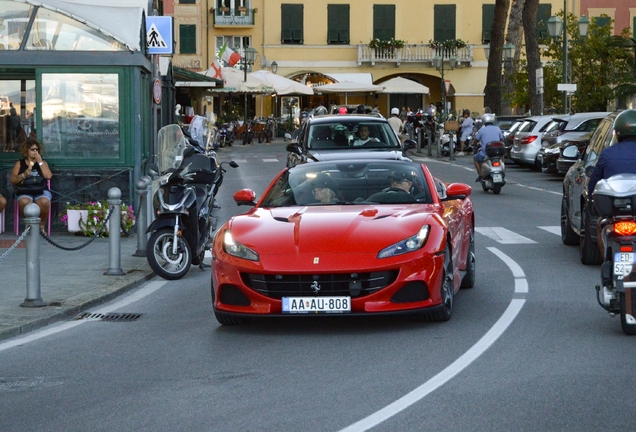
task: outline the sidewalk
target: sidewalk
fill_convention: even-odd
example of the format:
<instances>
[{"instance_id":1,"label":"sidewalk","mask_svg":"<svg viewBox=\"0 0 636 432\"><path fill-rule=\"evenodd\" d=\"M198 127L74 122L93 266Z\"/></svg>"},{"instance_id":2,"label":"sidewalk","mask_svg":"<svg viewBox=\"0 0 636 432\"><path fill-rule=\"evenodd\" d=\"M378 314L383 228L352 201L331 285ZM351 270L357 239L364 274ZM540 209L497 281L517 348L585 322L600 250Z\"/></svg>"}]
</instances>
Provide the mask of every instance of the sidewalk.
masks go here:
<instances>
[{"instance_id":1,"label":"sidewalk","mask_svg":"<svg viewBox=\"0 0 636 432\"><path fill-rule=\"evenodd\" d=\"M40 276L41 298L49 306L37 308L25 308L20 306L27 296L26 283L26 250L24 241L0 262L0 340L11 338L61 320L70 319L87 309L107 301L141 284L154 276L145 257L133 257L137 249L137 237L121 237L121 254L120 263L125 276L107 276L103 274L109 267L109 238L98 238L86 247L77 251L67 251L57 248L40 237ZM82 236L73 236L61 231L51 233L51 240L65 247L75 247L86 243L90 238ZM4 254L18 238L13 232L0 233L0 255Z\"/></svg>"}]
</instances>

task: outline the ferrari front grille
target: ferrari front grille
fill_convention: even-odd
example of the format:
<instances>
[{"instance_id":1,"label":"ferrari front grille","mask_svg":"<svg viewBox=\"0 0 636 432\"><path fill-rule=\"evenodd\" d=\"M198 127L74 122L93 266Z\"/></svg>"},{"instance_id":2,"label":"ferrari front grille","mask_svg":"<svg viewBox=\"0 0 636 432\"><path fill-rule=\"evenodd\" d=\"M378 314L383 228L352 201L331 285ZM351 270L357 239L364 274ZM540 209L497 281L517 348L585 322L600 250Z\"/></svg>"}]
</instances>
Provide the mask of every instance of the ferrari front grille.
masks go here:
<instances>
[{"instance_id":1,"label":"ferrari front grille","mask_svg":"<svg viewBox=\"0 0 636 432\"><path fill-rule=\"evenodd\" d=\"M241 276L244 284L250 288L266 296L277 299L290 296L341 296L362 297L375 292L393 283L398 275L398 269L388 271L360 273L308 274L258 274L242 273Z\"/></svg>"}]
</instances>

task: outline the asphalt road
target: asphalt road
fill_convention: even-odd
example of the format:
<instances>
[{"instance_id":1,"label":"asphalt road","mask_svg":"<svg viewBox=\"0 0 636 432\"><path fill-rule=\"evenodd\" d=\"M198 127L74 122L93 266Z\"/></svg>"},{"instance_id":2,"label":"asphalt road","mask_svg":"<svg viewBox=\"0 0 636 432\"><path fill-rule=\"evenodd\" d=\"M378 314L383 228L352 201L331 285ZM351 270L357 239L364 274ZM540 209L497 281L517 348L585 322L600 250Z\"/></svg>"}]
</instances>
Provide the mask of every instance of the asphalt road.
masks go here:
<instances>
[{"instance_id":1,"label":"asphalt road","mask_svg":"<svg viewBox=\"0 0 636 432\"><path fill-rule=\"evenodd\" d=\"M508 182L498 197L475 188L477 271L476 287L458 293L452 319L446 323L422 323L404 318L366 318L284 319L261 321L242 327L221 327L214 318L210 302L210 272L193 267L183 280L171 282L155 279L129 295L100 308L144 314L134 322L73 321L45 328L51 334L36 340L28 333L20 346L0 350L0 430L5 431L259 430L276 431L316 430L459 431L558 431L632 430L636 339L622 335L618 318L611 319L596 303L594 285L599 281L599 268L580 265L577 248L562 245L558 232L562 179L508 164ZM286 164L283 143L220 150L220 159L234 158L242 167L228 172L220 194L220 220L244 210L233 203L231 193L247 186L260 195L275 173ZM474 183L475 176L470 157L461 157L455 164L437 160L427 163L435 175L444 180Z\"/></svg>"}]
</instances>

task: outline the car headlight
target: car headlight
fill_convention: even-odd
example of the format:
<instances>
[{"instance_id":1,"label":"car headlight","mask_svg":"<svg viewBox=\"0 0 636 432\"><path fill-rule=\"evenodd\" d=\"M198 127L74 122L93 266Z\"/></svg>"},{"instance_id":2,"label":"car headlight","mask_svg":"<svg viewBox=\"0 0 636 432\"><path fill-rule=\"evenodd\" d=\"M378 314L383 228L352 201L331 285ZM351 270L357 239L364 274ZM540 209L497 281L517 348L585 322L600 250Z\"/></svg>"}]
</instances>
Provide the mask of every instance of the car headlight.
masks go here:
<instances>
[{"instance_id":1,"label":"car headlight","mask_svg":"<svg viewBox=\"0 0 636 432\"><path fill-rule=\"evenodd\" d=\"M223 247L225 252L236 257L253 261L259 261L259 256L256 252L242 244L234 240L230 230L226 230L224 233L223 242Z\"/></svg>"},{"instance_id":2,"label":"car headlight","mask_svg":"<svg viewBox=\"0 0 636 432\"><path fill-rule=\"evenodd\" d=\"M556 154L560 153L560 149L558 147L556 148L546 148L545 151L546 154Z\"/></svg>"},{"instance_id":3,"label":"car headlight","mask_svg":"<svg viewBox=\"0 0 636 432\"><path fill-rule=\"evenodd\" d=\"M377 258L385 258L399 255L417 250L421 248L426 244L430 231L430 226L425 224L418 232L418 233L401 241L383 249L378 254Z\"/></svg>"}]
</instances>

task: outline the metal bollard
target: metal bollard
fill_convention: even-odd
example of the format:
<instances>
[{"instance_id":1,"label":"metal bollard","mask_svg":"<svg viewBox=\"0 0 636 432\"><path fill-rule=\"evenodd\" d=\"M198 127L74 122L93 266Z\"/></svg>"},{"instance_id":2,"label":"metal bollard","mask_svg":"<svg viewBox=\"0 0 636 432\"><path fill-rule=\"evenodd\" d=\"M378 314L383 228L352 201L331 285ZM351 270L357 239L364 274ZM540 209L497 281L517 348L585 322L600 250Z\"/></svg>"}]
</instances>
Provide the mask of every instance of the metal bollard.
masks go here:
<instances>
[{"instance_id":1,"label":"metal bollard","mask_svg":"<svg viewBox=\"0 0 636 432\"><path fill-rule=\"evenodd\" d=\"M125 274L121 268L121 249L120 240L121 218L121 192L119 188L114 187L108 190L108 202L111 213L109 221L109 268L103 275L123 275Z\"/></svg>"},{"instance_id":2,"label":"metal bollard","mask_svg":"<svg viewBox=\"0 0 636 432\"><path fill-rule=\"evenodd\" d=\"M43 307L48 305L41 299L40 272L39 229L40 219L40 209L38 205L34 203L30 203L24 208L25 220L25 224L31 228L26 239L26 271L27 295L24 301L20 306L30 308Z\"/></svg>"},{"instance_id":3,"label":"metal bollard","mask_svg":"<svg viewBox=\"0 0 636 432\"><path fill-rule=\"evenodd\" d=\"M417 132L417 149L416 151L418 154L421 153L422 135L422 130L420 127Z\"/></svg>"},{"instance_id":4,"label":"metal bollard","mask_svg":"<svg viewBox=\"0 0 636 432\"><path fill-rule=\"evenodd\" d=\"M139 257L146 257L146 248L148 237L146 232L147 226L147 211L146 207L149 203L148 198L148 184L150 184L151 180L149 176L143 176L136 184L137 193L140 197L140 203L137 215L137 251L132 255Z\"/></svg>"},{"instance_id":5,"label":"metal bollard","mask_svg":"<svg viewBox=\"0 0 636 432\"><path fill-rule=\"evenodd\" d=\"M431 157L432 155L432 144L431 133L430 130L427 134L427 141L428 145L427 156Z\"/></svg>"},{"instance_id":6,"label":"metal bollard","mask_svg":"<svg viewBox=\"0 0 636 432\"><path fill-rule=\"evenodd\" d=\"M443 157L441 155L441 134L439 131L439 129L437 129L436 134L436 139L437 153L437 157L439 158Z\"/></svg>"},{"instance_id":7,"label":"metal bollard","mask_svg":"<svg viewBox=\"0 0 636 432\"><path fill-rule=\"evenodd\" d=\"M453 161L457 158L455 158L454 145L454 140L453 142L454 135L453 131L449 131L449 137L450 141L449 142L450 156L450 160Z\"/></svg>"}]
</instances>

